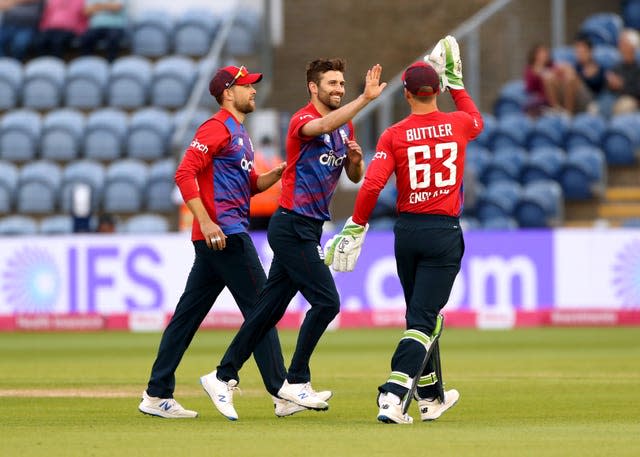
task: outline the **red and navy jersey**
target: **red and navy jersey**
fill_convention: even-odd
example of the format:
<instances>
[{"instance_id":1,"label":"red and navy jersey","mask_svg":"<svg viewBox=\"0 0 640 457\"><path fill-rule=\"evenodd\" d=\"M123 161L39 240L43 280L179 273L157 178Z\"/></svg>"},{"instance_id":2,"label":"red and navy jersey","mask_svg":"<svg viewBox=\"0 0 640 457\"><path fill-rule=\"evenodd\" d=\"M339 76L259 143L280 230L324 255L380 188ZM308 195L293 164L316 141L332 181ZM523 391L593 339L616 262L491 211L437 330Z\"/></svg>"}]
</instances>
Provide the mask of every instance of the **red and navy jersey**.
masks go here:
<instances>
[{"instance_id":1,"label":"red and navy jersey","mask_svg":"<svg viewBox=\"0 0 640 457\"><path fill-rule=\"evenodd\" d=\"M353 220L359 224L365 224L368 220L380 193L393 172L396 176L397 195L397 210L402 213L435 214L457 217L461 214L463 201L462 185L466 145L480 133L483 127L482 117L471 97L463 90L452 90L451 93L458 111L447 113L436 111L426 114L412 114L385 130L379 140L374 158L367 169L364 181L356 199Z\"/></svg>"},{"instance_id":2,"label":"red and navy jersey","mask_svg":"<svg viewBox=\"0 0 640 457\"><path fill-rule=\"evenodd\" d=\"M293 115L290 121L286 143L286 156L287 166L282 175L282 191L279 202L281 206L302 215L321 220L330 220L329 205L332 196L337 186L346 158L348 139L354 139L354 130L351 121L333 131L314 137L302 136L301 129L308 121L323 117L310 102Z\"/></svg>"},{"instance_id":3,"label":"red and navy jersey","mask_svg":"<svg viewBox=\"0 0 640 457\"><path fill-rule=\"evenodd\" d=\"M175 179L185 202L197 197L201 198L209 216L227 235L248 231L248 222L250 197L257 192L257 175L254 169L254 152L252 144L243 124L237 121L229 111L222 109L199 127L176 172ZM194 220L192 228L192 240L204 240L198 221Z\"/></svg>"}]
</instances>

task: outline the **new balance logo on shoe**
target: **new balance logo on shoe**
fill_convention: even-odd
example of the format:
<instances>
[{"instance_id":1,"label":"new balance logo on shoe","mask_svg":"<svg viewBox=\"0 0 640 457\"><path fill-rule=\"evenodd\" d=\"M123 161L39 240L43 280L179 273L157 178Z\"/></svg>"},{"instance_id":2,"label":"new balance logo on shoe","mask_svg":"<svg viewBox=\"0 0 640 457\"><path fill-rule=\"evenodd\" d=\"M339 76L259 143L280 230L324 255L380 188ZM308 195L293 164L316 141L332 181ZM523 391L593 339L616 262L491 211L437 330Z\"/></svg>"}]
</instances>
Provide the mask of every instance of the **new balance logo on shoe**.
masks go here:
<instances>
[{"instance_id":1,"label":"new balance logo on shoe","mask_svg":"<svg viewBox=\"0 0 640 457\"><path fill-rule=\"evenodd\" d=\"M163 401L163 402L159 404L160 408L161 408L165 411L168 411L172 406L169 402L165 401Z\"/></svg>"},{"instance_id":2,"label":"new balance logo on shoe","mask_svg":"<svg viewBox=\"0 0 640 457\"><path fill-rule=\"evenodd\" d=\"M220 394L218 396L218 401L220 402L224 402L222 403L226 402L226 395Z\"/></svg>"},{"instance_id":3,"label":"new balance logo on shoe","mask_svg":"<svg viewBox=\"0 0 640 457\"><path fill-rule=\"evenodd\" d=\"M429 409L428 407L423 407L425 408L421 408L420 411L423 415L424 414L428 413Z\"/></svg>"},{"instance_id":4,"label":"new balance logo on shoe","mask_svg":"<svg viewBox=\"0 0 640 457\"><path fill-rule=\"evenodd\" d=\"M303 400L309 396L306 393L302 392L303 393L299 393L298 396L301 400Z\"/></svg>"}]
</instances>

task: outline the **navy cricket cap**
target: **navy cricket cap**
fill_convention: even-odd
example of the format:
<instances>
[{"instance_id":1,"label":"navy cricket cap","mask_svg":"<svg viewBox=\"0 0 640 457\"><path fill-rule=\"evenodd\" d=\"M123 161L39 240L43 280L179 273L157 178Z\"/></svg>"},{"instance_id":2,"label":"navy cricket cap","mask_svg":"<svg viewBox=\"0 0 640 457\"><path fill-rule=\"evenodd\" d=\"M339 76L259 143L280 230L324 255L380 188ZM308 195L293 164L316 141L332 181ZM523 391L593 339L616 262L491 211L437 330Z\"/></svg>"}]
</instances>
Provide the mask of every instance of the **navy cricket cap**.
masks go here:
<instances>
[{"instance_id":1,"label":"navy cricket cap","mask_svg":"<svg viewBox=\"0 0 640 457\"><path fill-rule=\"evenodd\" d=\"M245 66L238 67L236 66L227 66L218 70L211 80L209 86L210 93L215 97L220 96L224 90L229 88L236 84L239 85L244 85L253 84L259 82L263 77L262 73L249 73Z\"/></svg>"},{"instance_id":2,"label":"navy cricket cap","mask_svg":"<svg viewBox=\"0 0 640 457\"><path fill-rule=\"evenodd\" d=\"M440 91L440 84L438 75L435 69L430 65L425 62L416 62L408 67L404 72L402 76L403 85L408 91L417 96L428 96L437 95Z\"/></svg>"}]
</instances>

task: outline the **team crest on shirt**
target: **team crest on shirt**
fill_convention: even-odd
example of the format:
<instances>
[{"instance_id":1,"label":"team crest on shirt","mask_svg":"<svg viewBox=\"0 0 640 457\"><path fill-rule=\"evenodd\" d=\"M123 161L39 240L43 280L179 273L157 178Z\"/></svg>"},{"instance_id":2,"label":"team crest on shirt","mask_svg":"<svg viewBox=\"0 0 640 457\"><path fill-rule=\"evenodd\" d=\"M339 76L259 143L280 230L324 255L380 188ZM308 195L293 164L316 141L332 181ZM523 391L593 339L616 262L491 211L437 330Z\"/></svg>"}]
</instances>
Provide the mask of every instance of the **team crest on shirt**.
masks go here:
<instances>
[{"instance_id":1,"label":"team crest on shirt","mask_svg":"<svg viewBox=\"0 0 640 457\"><path fill-rule=\"evenodd\" d=\"M243 138L239 137L237 142L238 146L243 147L244 145L244 143Z\"/></svg>"},{"instance_id":2,"label":"team crest on shirt","mask_svg":"<svg viewBox=\"0 0 640 457\"><path fill-rule=\"evenodd\" d=\"M326 134L323 134L323 140L327 145L331 145L331 138L329 134L328 133L324 133Z\"/></svg>"}]
</instances>

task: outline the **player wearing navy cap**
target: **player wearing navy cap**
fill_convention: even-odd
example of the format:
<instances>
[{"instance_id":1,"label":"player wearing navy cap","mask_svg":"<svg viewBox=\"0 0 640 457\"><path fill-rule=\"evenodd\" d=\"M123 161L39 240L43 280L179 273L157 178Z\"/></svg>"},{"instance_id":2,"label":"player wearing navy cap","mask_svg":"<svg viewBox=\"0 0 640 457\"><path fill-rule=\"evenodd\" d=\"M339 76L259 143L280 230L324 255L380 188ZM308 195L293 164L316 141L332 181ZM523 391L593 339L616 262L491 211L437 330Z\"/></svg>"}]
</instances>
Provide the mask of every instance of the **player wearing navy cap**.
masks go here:
<instances>
[{"instance_id":1,"label":"player wearing navy cap","mask_svg":"<svg viewBox=\"0 0 640 457\"><path fill-rule=\"evenodd\" d=\"M365 236L368 221L380 193L393 172L396 177L398 218L394 227L396 264L406 303L406 329L391 360L391 373L386 382L379 387L378 418L382 422L407 424L413 422L406 410L413 395L418 396L421 420L434 420L457 402L460 394L454 389L444 392L437 375L439 365L429 354L436 348L442 325L439 313L447 302L464 253L464 243L459 221L463 201L462 184L466 144L481 132L483 125L482 117L473 101L464 89L458 45L454 37L448 36L439 42L427 59L440 69L439 73L430 63L418 62L408 67L403 75L404 95L412 112L409 116L384 131L379 139L374 157L367 170L364 182L357 195L354 212L341 232L326 243L326 263L338 271L353 271ZM459 111L444 113L438 110L436 98L441 89L448 89Z\"/></svg>"},{"instance_id":2,"label":"player wearing navy cap","mask_svg":"<svg viewBox=\"0 0 640 457\"><path fill-rule=\"evenodd\" d=\"M247 232L250 196L267 189L279 180L286 163L282 164L259 176L253 167L254 152L251 141L243 125L246 115L254 111L256 90L253 85L262 79L262 74L248 72L245 67L228 66L218 70L210 82L209 89L222 108L199 127L176 172L175 179L187 206L193 214L192 239L195 250L195 259L184 290L173 315L163 334L148 385L138 409L144 413L167 418L188 418L197 416L197 412L184 409L173 397L175 386L175 372L195 333L223 289L228 288L245 318L252 311L266 278L253 243ZM256 347L255 358L267 389L274 397L276 415L283 416L305 409L294 404L275 397L284 380L286 373L277 331L272 327Z\"/></svg>"},{"instance_id":3,"label":"player wearing navy cap","mask_svg":"<svg viewBox=\"0 0 640 457\"><path fill-rule=\"evenodd\" d=\"M285 380L278 393L279 397L311 409L324 410L328 408L327 399L311 388L310 357L323 333L339 311L339 297L329 269L325 264L320 241L323 223L330 218L328 206L343 168L352 181L357 182L362 178L364 166L361 148L355 141L351 118L372 100L378 97L387 83L379 83L382 69L378 64L367 72L363 94L340 108L344 92L344 62L340 59L322 59L311 62L307 68L307 88L310 95L310 103L293 115L290 122L286 146L287 166L283 174L280 207L271 218L268 230L268 239L274 255L266 285L259 297L255 312L244 322L216 370L208 375L215 389L214 404L222 412L232 400L233 388L239 380L238 372L258 343L281 319L291 299L299 290L311 305L301 326L295 351Z\"/></svg>"}]
</instances>

